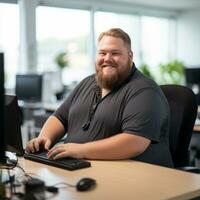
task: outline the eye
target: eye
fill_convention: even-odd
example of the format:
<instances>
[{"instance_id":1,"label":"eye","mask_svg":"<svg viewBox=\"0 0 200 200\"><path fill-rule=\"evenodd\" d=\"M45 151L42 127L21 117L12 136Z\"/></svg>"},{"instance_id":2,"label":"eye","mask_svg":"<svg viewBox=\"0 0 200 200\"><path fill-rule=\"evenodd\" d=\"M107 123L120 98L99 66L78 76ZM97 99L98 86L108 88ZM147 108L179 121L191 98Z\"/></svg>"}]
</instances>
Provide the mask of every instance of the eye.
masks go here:
<instances>
[{"instance_id":1,"label":"eye","mask_svg":"<svg viewBox=\"0 0 200 200\"><path fill-rule=\"evenodd\" d=\"M106 53L104 52L99 52L98 54L102 56L106 55Z\"/></svg>"},{"instance_id":2,"label":"eye","mask_svg":"<svg viewBox=\"0 0 200 200\"><path fill-rule=\"evenodd\" d=\"M112 55L115 56L116 56L120 55L120 52L113 52Z\"/></svg>"}]
</instances>

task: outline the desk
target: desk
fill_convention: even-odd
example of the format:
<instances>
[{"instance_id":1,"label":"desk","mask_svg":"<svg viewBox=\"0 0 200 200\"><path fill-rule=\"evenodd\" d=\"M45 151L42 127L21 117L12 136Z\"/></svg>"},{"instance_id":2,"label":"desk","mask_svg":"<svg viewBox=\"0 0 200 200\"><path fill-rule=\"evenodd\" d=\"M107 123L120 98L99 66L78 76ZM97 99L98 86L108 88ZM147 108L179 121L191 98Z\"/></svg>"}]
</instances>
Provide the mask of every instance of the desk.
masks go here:
<instances>
[{"instance_id":1,"label":"desk","mask_svg":"<svg viewBox=\"0 0 200 200\"><path fill-rule=\"evenodd\" d=\"M97 187L90 191L86 192L78 192L73 188L60 189L58 194L52 200L118 200L159 200L163 199L178 200L190 199L194 197L200 196L200 175L167 168L135 161L91 161L92 167L78 170L76 171L69 171L45 165L20 158L19 161L20 166L24 168L27 173L36 173L41 179L45 180L47 185L52 185L61 182L66 182L74 184L82 177L91 177L97 180Z\"/></svg>"},{"instance_id":2,"label":"desk","mask_svg":"<svg viewBox=\"0 0 200 200\"><path fill-rule=\"evenodd\" d=\"M200 125L195 125L193 129L194 132L199 132L200 134Z\"/></svg>"}]
</instances>

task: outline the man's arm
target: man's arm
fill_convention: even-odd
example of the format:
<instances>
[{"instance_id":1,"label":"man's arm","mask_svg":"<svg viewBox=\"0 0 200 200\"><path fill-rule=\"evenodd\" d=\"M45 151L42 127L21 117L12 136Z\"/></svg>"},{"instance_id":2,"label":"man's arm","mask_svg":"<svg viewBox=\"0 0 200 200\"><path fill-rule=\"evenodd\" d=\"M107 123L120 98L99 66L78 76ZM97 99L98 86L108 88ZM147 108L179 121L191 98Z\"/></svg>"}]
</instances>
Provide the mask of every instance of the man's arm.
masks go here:
<instances>
[{"instance_id":1,"label":"man's arm","mask_svg":"<svg viewBox=\"0 0 200 200\"><path fill-rule=\"evenodd\" d=\"M64 126L63 125L58 118L54 116L50 116L45 123L42 128L40 133L38 137L46 137L50 139L51 141L55 141L60 138L62 137L65 132Z\"/></svg>"},{"instance_id":2,"label":"man's arm","mask_svg":"<svg viewBox=\"0 0 200 200\"><path fill-rule=\"evenodd\" d=\"M85 152L84 150L85 155L84 157L92 159L124 159L137 156L144 152L147 147L149 146L150 142L151 141L143 137L126 133L122 133L102 140L91 142L85 144Z\"/></svg>"},{"instance_id":3,"label":"man's arm","mask_svg":"<svg viewBox=\"0 0 200 200\"><path fill-rule=\"evenodd\" d=\"M45 123L38 137L31 140L27 143L26 147L26 151L28 152L32 152L39 151L41 147L47 150L49 149L51 145L64 135L65 131L63 124L54 116L50 116Z\"/></svg>"},{"instance_id":4,"label":"man's arm","mask_svg":"<svg viewBox=\"0 0 200 200\"><path fill-rule=\"evenodd\" d=\"M57 146L53 148L49 151L48 156L54 159L56 159L69 156L77 158L98 159L109 160L126 159L137 156L144 152L147 147L149 146L150 142L151 141L143 137L126 133L122 133L108 138L83 144L70 143L66 144L62 144Z\"/></svg>"}]
</instances>

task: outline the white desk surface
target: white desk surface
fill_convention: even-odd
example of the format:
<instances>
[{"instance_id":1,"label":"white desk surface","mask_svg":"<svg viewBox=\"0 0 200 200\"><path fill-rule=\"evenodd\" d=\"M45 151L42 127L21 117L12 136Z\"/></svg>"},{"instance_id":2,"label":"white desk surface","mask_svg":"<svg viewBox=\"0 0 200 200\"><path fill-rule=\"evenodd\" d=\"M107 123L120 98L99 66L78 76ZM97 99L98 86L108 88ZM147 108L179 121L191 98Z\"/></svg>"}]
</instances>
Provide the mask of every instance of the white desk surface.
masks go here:
<instances>
[{"instance_id":1,"label":"white desk surface","mask_svg":"<svg viewBox=\"0 0 200 200\"><path fill-rule=\"evenodd\" d=\"M97 181L97 185L93 190L85 192L79 192L74 188L69 187L64 189L60 189L58 194L51 198L53 200L164 200L162 199L179 200L190 199L194 197L200 196L200 175L158 166L130 160L122 161L91 161L92 167L78 170L76 171L69 171L34 162L20 158L19 160L20 166L24 168L27 173L33 173L37 175L37 177L43 179L46 183L46 185L52 185L61 182L67 182L74 185L80 179L84 177L89 177L93 178Z\"/></svg>"}]
</instances>

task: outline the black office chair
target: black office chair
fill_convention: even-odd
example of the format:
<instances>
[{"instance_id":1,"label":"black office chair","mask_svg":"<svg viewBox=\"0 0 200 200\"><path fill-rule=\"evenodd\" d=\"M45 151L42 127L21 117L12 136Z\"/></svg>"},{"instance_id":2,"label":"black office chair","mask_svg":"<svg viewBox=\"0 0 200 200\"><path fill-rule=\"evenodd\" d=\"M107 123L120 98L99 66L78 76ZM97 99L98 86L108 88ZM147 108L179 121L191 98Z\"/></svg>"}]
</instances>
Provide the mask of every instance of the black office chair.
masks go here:
<instances>
[{"instance_id":1,"label":"black office chair","mask_svg":"<svg viewBox=\"0 0 200 200\"><path fill-rule=\"evenodd\" d=\"M193 128L197 114L197 105L195 96L192 90L187 87L178 85L161 85L161 88L165 95L168 101L170 107L171 115L169 142L170 142L170 149L175 169L176 168L177 168L188 171L199 173L200 169L192 167L187 167L189 164L189 146L191 139Z\"/></svg>"}]
</instances>

